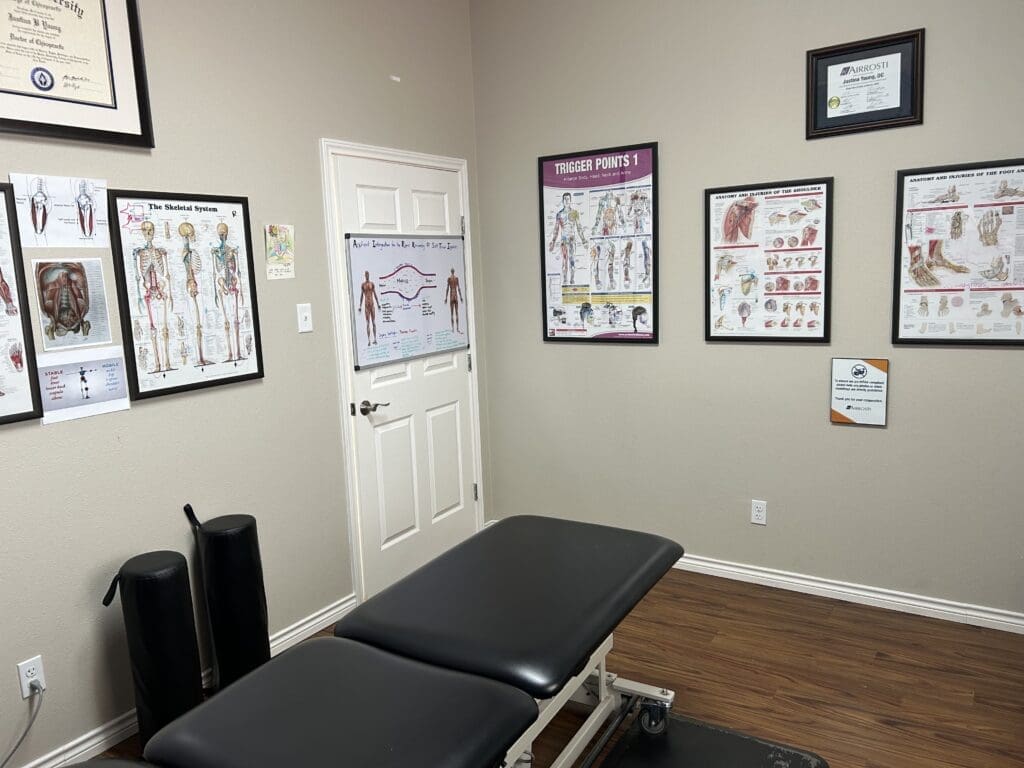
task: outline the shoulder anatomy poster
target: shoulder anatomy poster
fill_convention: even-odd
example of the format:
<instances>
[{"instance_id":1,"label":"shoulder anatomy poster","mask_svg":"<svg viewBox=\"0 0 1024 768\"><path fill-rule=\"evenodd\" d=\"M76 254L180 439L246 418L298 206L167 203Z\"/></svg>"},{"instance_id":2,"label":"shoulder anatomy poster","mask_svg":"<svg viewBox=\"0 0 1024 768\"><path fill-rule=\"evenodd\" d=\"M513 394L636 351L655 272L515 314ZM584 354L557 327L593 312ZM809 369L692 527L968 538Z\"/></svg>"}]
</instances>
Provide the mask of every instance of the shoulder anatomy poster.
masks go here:
<instances>
[{"instance_id":1,"label":"shoulder anatomy poster","mask_svg":"<svg viewBox=\"0 0 1024 768\"><path fill-rule=\"evenodd\" d=\"M347 243L356 369L469 347L465 299L465 268L463 237L370 236L349 234Z\"/></svg>"},{"instance_id":2,"label":"shoulder anatomy poster","mask_svg":"<svg viewBox=\"0 0 1024 768\"><path fill-rule=\"evenodd\" d=\"M829 338L832 198L833 179L824 178L705 190L706 241L706 340L719 340L828 342Z\"/></svg>"},{"instance_id":3,"label":"shoulder anatomy poster","mask_svg":"<svg viewBox=\"0 0 1024 768\"><path fill-rule=\"evenodd\" d=\"M1024 343L1024 159L984 164L902 171L898 175L898 197L893 342L919 342Z\"/></svg>"},{"instance_id":4,"label":"shoulder anatomy poster","mask_svg":"<svg viewBox=\"0 0 1024 768\"><path fill-rule=\"evenodd\" d=\"M32 174L10 173L10 180L15 192L22 246L29 247L105 248L109 246L106 184L105 180Z\"/></svg>"},{"instance_id":5,"label":"shoulder anatomy poster","mask_svg":"<svg viewBox=\"0 0 1024 768\"><path fill-rule=\"evenodd\" d=\"M544 339L550 341L576 340L657 343L656 285L657 231L657 143L626 147L539 158L544 313Z\"/></svg>"}]
</instances>

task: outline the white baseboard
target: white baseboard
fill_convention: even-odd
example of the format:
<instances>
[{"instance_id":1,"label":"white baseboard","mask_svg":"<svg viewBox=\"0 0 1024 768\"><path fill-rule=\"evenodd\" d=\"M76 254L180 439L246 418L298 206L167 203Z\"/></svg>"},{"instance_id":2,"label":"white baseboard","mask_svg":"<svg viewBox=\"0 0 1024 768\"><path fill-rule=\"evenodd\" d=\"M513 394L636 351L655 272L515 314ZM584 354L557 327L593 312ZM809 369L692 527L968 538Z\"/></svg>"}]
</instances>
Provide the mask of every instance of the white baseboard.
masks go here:
<instances>
[{"instance_id":1,"label":"white baseboard","mask_svg":"<svg viewBox=\"0 0 1024 768\"><path fill-rule=\"evenodd\" d=\"M674 565L678 569L747 582L935 618L1020 634L1024 634L1024 613L963 603L847 582L687 554Z\"/></svg>"},{"instance_id":2,"label":"white baseboard","mask_svg":"<svg viewBox=\"0 0 1024 768\"><path fill-rule=\"evenodd\" d=\"M138 727L134 709L127 712L45 755L25 764L21 768L57 768L93 758L137 733ZM356 606L358 601L354 593L273 634L270 639L271 655L276 655L335 623ZM212 676L210 669L203 671L203 683L208 685Z\"/></svg>"}]
</instances>

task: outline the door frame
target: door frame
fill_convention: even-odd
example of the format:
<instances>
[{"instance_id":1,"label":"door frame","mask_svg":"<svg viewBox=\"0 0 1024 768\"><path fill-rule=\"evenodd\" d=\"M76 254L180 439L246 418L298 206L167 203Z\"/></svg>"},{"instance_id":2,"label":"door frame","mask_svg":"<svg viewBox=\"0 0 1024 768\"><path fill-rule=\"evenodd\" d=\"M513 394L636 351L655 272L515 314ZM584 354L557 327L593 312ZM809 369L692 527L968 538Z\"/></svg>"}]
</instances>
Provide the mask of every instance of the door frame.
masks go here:
<instances>
[{"instance_id":1,"label":"door frame","mask_svg":"<svg viewBox=\"0 0 1024 768\"><path fill-rule=\"evenodd\" d=\"M468 353L472 354L477 348L473 269L473 255L469 209L468 165L465 159L426 154L339 140L321 138L320 143L324 220L327 237L332 319L338 378L338 403L346 486L347 517L353 589L360 603L365 599L364 568L355 448L355 420L344 404L354 402L354 355L348 298L350 291L346 262L344 228L337 190L340 177L335 168L334 159L344 157L385 161L458 173L461 199L459 214L464 224L464 243L466 278L466 292L470 299L465 303L467 327L471 333ZM484 510L481 429L480 429L478 364L470 372L470 403L474 479L479 491L477 500L473 500L477 530L483 529Z\"/></svg>"}]
</instances>

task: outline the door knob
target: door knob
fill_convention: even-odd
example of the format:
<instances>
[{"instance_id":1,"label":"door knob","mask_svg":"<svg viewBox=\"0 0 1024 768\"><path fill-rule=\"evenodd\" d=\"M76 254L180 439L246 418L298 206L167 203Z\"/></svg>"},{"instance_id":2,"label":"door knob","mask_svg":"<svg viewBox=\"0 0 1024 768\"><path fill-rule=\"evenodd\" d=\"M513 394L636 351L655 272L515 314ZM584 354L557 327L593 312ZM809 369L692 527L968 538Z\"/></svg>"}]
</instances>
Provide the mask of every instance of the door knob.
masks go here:
<instances>
[{"instance_id":1,"label":"door knob","mask_svg":"<svg viewBox=\"0 0 1024 768\"><path fill-rule=\"evenodd\" d=\"M383 406L385 407L390 405L390 403L372 403L367 400L363 400L359 407L360 413L365 416L367 416L371 413L376 411L379 407Z\"/></svg>"}]
</instances>

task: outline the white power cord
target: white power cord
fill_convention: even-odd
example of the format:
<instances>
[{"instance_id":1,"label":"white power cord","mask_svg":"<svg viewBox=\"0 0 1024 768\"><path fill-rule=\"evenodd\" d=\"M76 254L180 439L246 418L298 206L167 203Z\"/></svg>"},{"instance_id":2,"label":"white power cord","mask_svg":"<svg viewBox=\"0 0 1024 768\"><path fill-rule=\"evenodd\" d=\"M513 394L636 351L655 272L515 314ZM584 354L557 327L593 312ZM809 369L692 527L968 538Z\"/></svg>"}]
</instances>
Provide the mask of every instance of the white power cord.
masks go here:
<instances>
[{"instance_id":1,"label":"white power cord","mask_svg":"<svg viewBox=\"0 0 1024 768\"><path fill-rule=\"evenodd\" d=\"M38 703L35 708L26 727L14 746L0 764L0 768L5 768L13 757L24 741L32 727L41 709L44 689L38 680L34 680L30 683L29 687L33 694L32 699L38 699Z\"/></svg>"}]
</instances>

